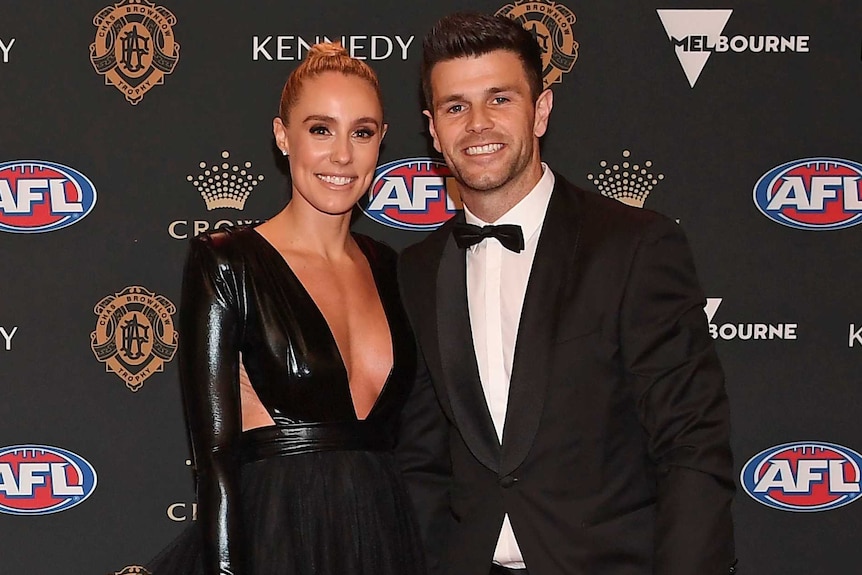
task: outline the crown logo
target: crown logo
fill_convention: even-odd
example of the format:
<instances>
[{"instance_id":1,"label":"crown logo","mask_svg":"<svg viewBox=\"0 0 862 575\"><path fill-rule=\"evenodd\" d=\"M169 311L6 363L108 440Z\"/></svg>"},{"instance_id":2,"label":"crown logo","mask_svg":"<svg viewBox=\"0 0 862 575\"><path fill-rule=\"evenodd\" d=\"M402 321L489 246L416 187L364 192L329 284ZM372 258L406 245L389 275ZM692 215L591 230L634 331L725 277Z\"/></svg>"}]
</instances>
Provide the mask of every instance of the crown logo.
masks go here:
<instances>
[{"instance_id":1,"label":"crown logo","mask_svg":"<svg viewBox=\"0 0 862 575\"><path fill-rule=\"evenodd\" d=\"M247 199L253 189L264 179L264 175L256 175L250 172L253 163L247 161L241 166L227 161L230 157L229 151L222 151L221 156L224 161L220 164L214 164L208 167L207 162L200 162L199 167L204 170L196 176L188 175L186 179L195 186L204 200L208 211L220 208L229 208L239 210L243 210Z\"/></svg>"},{"instance_id":2,"label":"crown logo","mask_svg":"<svg viewBox=\"0 0 862 575\"><path fill-rule=\"evenodd\" d=\"M603 170L595 174L588 174L587 179L593 183L602 195L612 198L631 206L642 208L649 194L659 182L664 179L664 174L653 174L652 169L652 163L649 159L642 164L632 164L629 160L631 154L630 150L624 150L622 154L623 162L609 166L607 161L602 160L599 165Z\"/></svg>"},{"instance_id":3,"label":"crown logo","mask_svg":"<svg viewBox=\"0 0 862 575\"><path fill-rule=\"evenodd\" d=\"M120 571L114 573L113 575L151 575L149 571L141 566L133 565L126 567Z\"/></svg>"}]
</instances>

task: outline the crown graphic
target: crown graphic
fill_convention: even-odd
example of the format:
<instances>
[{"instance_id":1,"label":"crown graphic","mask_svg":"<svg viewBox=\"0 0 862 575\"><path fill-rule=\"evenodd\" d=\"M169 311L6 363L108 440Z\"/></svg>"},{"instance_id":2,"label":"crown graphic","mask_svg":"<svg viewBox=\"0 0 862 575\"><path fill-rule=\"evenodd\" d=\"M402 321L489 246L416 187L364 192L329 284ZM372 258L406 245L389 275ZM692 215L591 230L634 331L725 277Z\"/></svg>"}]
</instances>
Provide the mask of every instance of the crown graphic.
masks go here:
<instances>
[{"instance_id":1,"label":"crown graphic","mask_svg":"<svg viewBox=\"0 0 862 575\"><path fill-rule=\"evenodd\" d=\"M652 162L648 160L641 165L630 163L629 158L631 153L628 149L622 152L623 162L609 166L608 162L604 160L600 162L601 171L596 174L588 174L587 178L595 185L601 194L635 207L643 207L647 197L660 180L664 179L664 174L653 174L652 169Z\"/></svg>"},{"instance_id":2,"label":"crown graphic","mask_svg":"<svg viewBox=\"0 0 862 575\"><path fill-rule=\"evenodd\" d=\"M149 571L145 568L141 566L134 565L126 567L120 571L114 573L114 575L151 575Z\"/></svg>"},{"instance_id":3,"label":"crown graphic","mask_svg":"<svg viewBox=\"0 0 862 575\"><path fill-rule=\"evenodd\" d=\"M186 179L196 187L204 200L208 211L220 208L229 208L239 210L243 210L246 201L252 190L264 179L264 175L256 175L250 172L252 163L248 161L241 166L228 162L230 155L228 151L222 151L221 156L224 161L220 164L214 164L208 167L207 162L200 162L199 167L204 170L195 176L189 174Z\"/></svg>"}]
</instances>

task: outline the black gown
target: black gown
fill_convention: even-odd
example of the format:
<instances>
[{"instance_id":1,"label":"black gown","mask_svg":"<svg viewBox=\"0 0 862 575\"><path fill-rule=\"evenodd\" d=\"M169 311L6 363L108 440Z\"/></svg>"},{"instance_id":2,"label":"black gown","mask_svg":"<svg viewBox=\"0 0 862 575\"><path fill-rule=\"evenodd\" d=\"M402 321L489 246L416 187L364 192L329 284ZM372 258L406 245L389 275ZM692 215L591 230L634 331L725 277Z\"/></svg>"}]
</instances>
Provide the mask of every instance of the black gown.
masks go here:
<instances>
[{"instance_id":1,"label":"black gown","mask_svg":"<svg viewBox=\"0 0 862 575\"><path fill-rule=\"evenodd\" d=\"M345 366L325 318L280 253L252 227L222 230L192 240L184 276L180 323L180 374L197 475L198 519L146 567L155 575L418 575L424 571L422 553L410 503L392 451L399 415L415 375L416 353L414 339L399 298L394 251L365 236L353 235L368 261L389 326L393 348L393 367L377 400L364 421L356 416ZM276 425L241 432L239 352L253 388Z\"/></svg>"}]
</instances>

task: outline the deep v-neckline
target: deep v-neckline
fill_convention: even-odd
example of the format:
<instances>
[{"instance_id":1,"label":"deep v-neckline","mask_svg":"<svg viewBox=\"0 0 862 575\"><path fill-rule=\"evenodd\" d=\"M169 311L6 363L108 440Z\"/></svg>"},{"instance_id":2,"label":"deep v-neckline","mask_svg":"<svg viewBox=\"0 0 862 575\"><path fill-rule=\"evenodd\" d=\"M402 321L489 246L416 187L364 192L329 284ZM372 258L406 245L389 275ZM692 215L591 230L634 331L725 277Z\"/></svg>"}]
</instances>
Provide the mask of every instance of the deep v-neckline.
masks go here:
<instances>
[{"instance_id":1,"label":"deep v-neckline","mask_svg":"<svg viewBox=\"0 0 862 575\"><path fill-rule=\"evenodd\" d=\"M303 295L310 303L312 308L316 311L320 321L325 328L342 369L347 399L354 417L358 421L368 420L374 413L389 385L391 377L395 370L396 354L392 318L386 302L381 294L381 285L378 273L361 241L357 241L352 232L351 235L359 248L371 272L378 300L383 311L389 333L390 347L392 355L392 365L370 409L364 418L359 418L350 383L350 374L340 348L329 323L319 306L293 269L287 259L269 240L253 227L248 227L251 233L261 241L280 262L281 269L298 285Z\"/></svg>"}]
</instances>

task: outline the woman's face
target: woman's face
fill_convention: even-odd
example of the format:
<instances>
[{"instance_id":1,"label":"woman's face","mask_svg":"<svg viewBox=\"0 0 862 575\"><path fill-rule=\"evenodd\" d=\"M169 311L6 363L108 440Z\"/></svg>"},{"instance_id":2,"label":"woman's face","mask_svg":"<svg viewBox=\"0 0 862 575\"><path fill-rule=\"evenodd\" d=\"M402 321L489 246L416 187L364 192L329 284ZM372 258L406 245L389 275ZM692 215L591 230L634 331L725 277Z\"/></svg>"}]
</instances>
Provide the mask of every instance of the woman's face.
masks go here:
<instances>
[{"instance_id":1,"label":"woman's face","mask_svg":"<svg viewBox=\"0 0 862 575\"><path fill-rule=\"evenodd\" d=\"M275 139L280 149L289 154L294 201L301 201L326 214L337 215L348 213L371 184L377 163L380 144L386 130L382 116L382 107L375 90L369 82L361 78L336 72L327 72L303 82L298 100L290 111L287 126L278 117L273 121Z\"/></svg>"}]
</instances>

